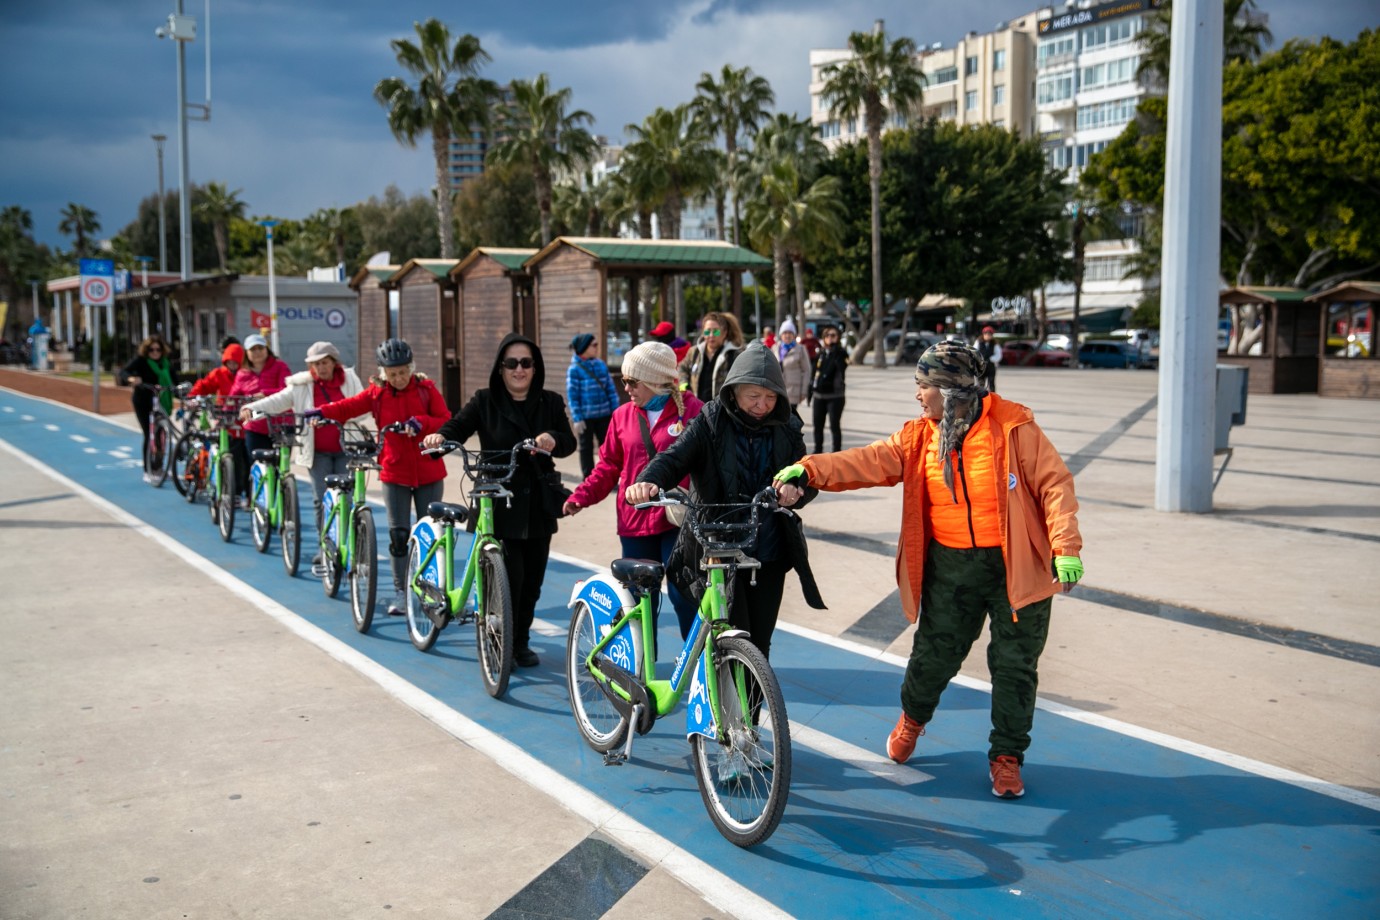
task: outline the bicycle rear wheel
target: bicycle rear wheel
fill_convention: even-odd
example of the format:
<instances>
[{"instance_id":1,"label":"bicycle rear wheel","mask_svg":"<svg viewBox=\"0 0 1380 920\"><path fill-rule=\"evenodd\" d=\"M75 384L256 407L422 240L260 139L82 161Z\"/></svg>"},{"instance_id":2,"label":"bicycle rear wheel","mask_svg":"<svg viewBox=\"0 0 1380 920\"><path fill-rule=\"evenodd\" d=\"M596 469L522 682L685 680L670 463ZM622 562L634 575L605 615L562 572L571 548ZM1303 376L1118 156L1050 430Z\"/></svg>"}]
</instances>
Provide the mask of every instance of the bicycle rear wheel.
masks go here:
<instances>
[{"instance_id":1,"label":"bicycle rear wheel","mask_svg":"<svg viewBox=\"0 0 1380 920\"><path fill-rule=\"evenodd\" d=\"M576 604L569 628L566 649L566 672L569 698L577 729L591 747L602 754L622 745L630 724L611 703L586 665L589 654L601 637L588 604L581 601ZM640 658L636 670L641 671Z\"/></svg>"},{"instance_id":2,"label":"bicycle rear wheel","mask_svg":"<svg viewBox=\"0 0 1380 920\"><path fill-rule=\"evenodd\" d=\"M300 530L297 482L293 476L287 475L281 481L281 506L280 539L283 562L288 577L296 577L300 561L301 535Z\"/></svg>"},{"instance_id":3,"label":"bicycle rear wheel","mask_svg":"<svg viewBox=\"0 0 1380 920\"><path fill-rule=\"evenodd\" d=\"M779 825L789 792L791 764L790 730L780 686L764 655L744 637L729 637L718 640L710 678L716 681L721 723L718 727L723 744L696 734L691 739L694 767L701 796L715 826L726 839L743 848L765 841Z\"/></svg>"},{"instance_id":4,"label":"bicycle rear wheel","mask_svg":"<svg viewBox=\"0 0 1380 920\"><path fill-rule=\"evenodd\" d=\"M174 439L170 422L164 417L159 417L152 424L144 456L144 467L151 486L160 489L168 475L168 465Z\"/></svg>"},{"instance_id":5,"label":"bicycle rear wheel","mask_svg":"<svg viewBox=\"0 0 1380 920\"><path fill-rule=\"evenodd\" d=\"M219 531L224 542L230 542L233 533L236 503L234 458L227 453L220 458L218 475L219 481L219 502L218 521Z\"/></svg>"},{"instance_id":6,"label":"bicycle rear wheel","mask_svg":"<svg viewBox=\"0 0 1380 920\"><path fill-rule=\"evenodd\" d=\"M499 698L506 692L513 665L513 617L510 587L504 559L500 547L491 544L483 549L479 561L482 586L478 599L476 621L476 634L481 675L485 689L491 697Z\"/></svg>"},{"instance_id":7,"label":"bicycle rear wheel","mask_svg":"<svg viewBox=\"0 0 1380 920\"><path fill-rule=\"evenodd\" d=\"M359 507L354 512L351 525L354 529L354 552L350 573L351 601L354 624L358 632L366 633L372 624L376 598L378 558L375 524L371 508Z\"/></svg>"},{"instance_id":8,"label":"bicycle rear wheel","mask_svg":"<svg viewBox=\"0 0 1380 920\"><path fill-rule=\"evenodd\" d=\"M409 538L407 564L404 586L405 610L409 638L415 648L424 652L430 650L437 640L440 630L428 616L423 608L422 598L418 594L413 586L417 580L421 559L421 549L415 538Z\"/></svg>"}]
</instances>

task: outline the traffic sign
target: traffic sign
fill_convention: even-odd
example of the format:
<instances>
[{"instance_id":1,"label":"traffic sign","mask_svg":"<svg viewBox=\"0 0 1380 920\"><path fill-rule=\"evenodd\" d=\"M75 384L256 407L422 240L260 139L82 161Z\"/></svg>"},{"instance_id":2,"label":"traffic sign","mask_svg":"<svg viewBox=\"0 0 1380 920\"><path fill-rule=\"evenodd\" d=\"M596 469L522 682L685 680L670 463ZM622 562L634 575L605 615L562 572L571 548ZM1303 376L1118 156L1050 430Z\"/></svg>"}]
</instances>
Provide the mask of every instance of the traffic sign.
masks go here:
<instances>
[{"instance_id":1,"label":"traffic sign","mask_svg":"<svg viewBox=\"0 0 1380 920\"><path fill-rule=\"evenodd\" d=\"M89 306L112 306L114 297L114 264L112 260L102 259L80 259L80 303Z\"/></svg>"}]
</instances>

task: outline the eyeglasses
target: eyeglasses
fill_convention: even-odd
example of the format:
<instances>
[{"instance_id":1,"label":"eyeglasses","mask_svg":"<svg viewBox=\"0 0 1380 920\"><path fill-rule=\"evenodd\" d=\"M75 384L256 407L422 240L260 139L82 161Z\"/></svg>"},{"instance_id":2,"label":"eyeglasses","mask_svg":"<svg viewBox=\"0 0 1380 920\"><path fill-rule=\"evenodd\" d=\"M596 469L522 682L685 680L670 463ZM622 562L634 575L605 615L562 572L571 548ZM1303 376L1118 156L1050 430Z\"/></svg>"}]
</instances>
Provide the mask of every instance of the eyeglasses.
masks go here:
<instances>
[{"instance_id":1,"label":"eyeglasses","mask_svg":"<svg viewBox=\"0 0 1380 920\"><path fill-rule=\"evenodd\" d=\"M521 358L506 358L502 360L501 365L504 369L510 370L514 370L520 367L524 369L531 369L534 365L534 359L529 357Z\"/></svg>"},{"instance_id":2,"label":"eyeglasses","mask_svg":"<svg viewBox=\"0 0 1380 920\"><path fill-rule=\"evenodd\" d=\"M702 331L704 335L714 337L721 337L724 333L722 329L706 329Z\"/></svg>"}]
</instances>

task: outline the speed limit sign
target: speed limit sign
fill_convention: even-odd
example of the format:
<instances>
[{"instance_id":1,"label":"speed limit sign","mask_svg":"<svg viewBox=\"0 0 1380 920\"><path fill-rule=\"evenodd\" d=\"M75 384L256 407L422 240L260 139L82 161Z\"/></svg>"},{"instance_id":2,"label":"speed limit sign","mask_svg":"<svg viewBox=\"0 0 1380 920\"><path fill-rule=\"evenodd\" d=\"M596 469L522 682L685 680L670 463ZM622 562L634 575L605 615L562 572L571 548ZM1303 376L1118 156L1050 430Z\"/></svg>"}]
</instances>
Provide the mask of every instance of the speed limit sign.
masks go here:
<instances>
[{"instance_id":1,"label":"speed limit sign","mask_svg":"<svg viewBox=\"0 0 1380 920\"><path fill-rule=\"evenodd\" d=\"M109 306L113 304L114 292L114 269L113 260L95 259L80 259L80 300L82 304L90 306Z\"/></svg>"}]
</instances>

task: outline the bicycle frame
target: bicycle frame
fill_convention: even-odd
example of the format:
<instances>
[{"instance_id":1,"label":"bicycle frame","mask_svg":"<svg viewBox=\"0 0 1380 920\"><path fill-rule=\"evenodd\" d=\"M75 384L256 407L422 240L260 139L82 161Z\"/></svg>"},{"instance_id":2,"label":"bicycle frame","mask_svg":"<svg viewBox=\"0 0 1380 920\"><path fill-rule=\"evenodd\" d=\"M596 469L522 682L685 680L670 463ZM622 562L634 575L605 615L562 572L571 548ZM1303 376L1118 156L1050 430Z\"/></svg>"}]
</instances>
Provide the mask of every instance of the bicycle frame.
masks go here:
<instances>
[{"instance_id":1,"label":"bicycle frame","mask_svg":"<svg viewBox=\"0 0 1380 920\"><path fill-rule=\"evenodd\" d=\"M292 443L288 440L283 440L278 443L278 459L276 465L255 460L250 467L250 488L253 504L266 508L270 527L274 529L280 527L283 519L282 490L280 484L285 477L291 476L291 457Z\"/></svg>"},{"instance_id":2,"label":"bicycle frame","mask_svg":"<svg viewBox=\"0 0 1380 920\"><path fill-rule=\"evenodd\" d=\"M342 568L346 573L351 570L355 556L355 530L349 523L355 509L367 503L367 484L369 470L374 468L374 464L362 457L348 461L353 474L353 486L350 495L341 492L338 500L335 489L326 489L323 498L322 544L327 539L337 548L340 554ZM345 532L343 542L341 538L342 526Z\"/></svg>"},{"instance_id":3,"label":"bicycle frame","mask_svg":"<svg viewBox=\"0 0 1380 920\"><path fill-rule=\"evenodd\" d=\"M413 528L412 535L417 539L421 557L418 567L418 578L408 589L420 592L430 604L438 602L441 598L428 596L427 586L419 583L423 580L441 589L449 611L462 611L475 591L483 589L482 576L478 562L485 547L500 544L493 532L492 494L479 494L479 515L471 544L468 550L460 584L456 585L455 553L457 541L455 524L448 522L438 523L428 518L421 519Z\"/></svg>"}]
</instances>

